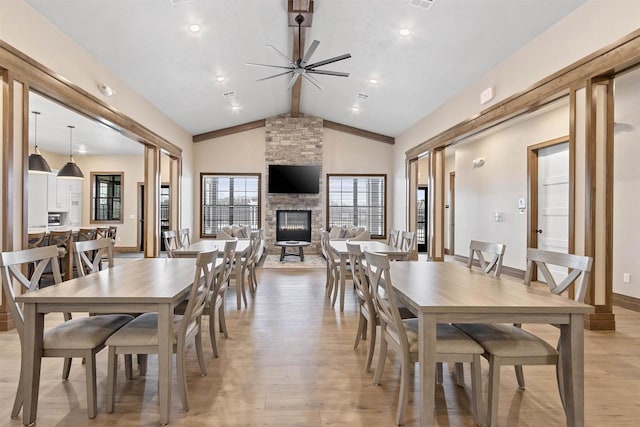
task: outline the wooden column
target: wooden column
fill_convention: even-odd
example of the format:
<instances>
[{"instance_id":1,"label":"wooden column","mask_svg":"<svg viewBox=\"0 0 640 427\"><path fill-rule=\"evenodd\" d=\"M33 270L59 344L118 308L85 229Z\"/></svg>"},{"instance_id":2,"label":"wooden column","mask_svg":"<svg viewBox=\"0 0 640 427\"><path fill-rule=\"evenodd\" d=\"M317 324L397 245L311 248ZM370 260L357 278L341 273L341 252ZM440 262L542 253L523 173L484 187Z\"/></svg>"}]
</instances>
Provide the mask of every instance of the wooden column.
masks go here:
<instances>
[{"instance_id":1,"label":"wooden column","mask_svg":"<svg viewBox=\"0 0 640 427\"><path fill-rule=\"evenodd\" d=\"M407 181L408 185L407 188L408 192L407 197L407 223L406 230L416 232L417 230L417 200L418 178L418 158L407 161ZM410 259L417 259L417 251L414 250L415 253L410 254Z\"/></svg>"},{"instance_id":2,"label":"wooden column","mask_svg":"<svg viewBox=\"0 0 640 427\"><path fill-rule=\"evenodd\" d=\"M160 173L160 150L150 146L145 146L144 159L145 176L144 195L144 207L145 211L144 218L145 235L144 257L158 257L160 250L160 218L159 201L161 180Z\"/></svg>"},{"instance_id":3,"label":"wooden column","mask_svg":"<svg viewBox=\"0 0 640 427\"><path fill-rule=\"evenodd\" d=\"M182 190L182 163L180 158L170 157L169 166L170 170L169 173L170 195L171 193L170 202L170 222L169 229L178 230L182 227L180 203Z\"/></svg>"},{"instance_id":4,"label":"wooden column","mask_svg":"<svg viewBox=\"0 0 640 427\"><path fill-rule=\"evenodd\" d=\"M445 196L444 192L445 168L444 164L445 156L445 152L444 148L439 148L430 152L429 159L429 215L428 226L429 230L428 243L428 259L432 261L444 261L444 214Z\"/></svg>"}]
</instances>

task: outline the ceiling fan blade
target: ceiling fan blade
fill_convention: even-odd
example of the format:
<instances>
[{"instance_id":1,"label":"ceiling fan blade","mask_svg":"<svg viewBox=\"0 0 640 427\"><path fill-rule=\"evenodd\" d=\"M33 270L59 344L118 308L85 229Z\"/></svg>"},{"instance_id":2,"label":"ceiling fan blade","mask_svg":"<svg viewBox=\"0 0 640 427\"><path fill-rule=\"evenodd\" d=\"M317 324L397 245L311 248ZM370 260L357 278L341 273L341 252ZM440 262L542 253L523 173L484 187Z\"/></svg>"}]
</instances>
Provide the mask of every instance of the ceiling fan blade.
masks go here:
<instances>
[{"instance_id":1,"label":"ceiling fan blade","mask_svg":"<svg viewBox=\"0 0 640 427\"><path fill-rule=\"evenodd\" d=\"M270 76L263 78L255 80L257 81L262 81L274 78L280 76L292 73L294 71L292 70L288 71L285 72L281 73L280 73Z\"/></svg>"},{"instance_id":2,"label":"ceiling fan blade","mask_svg":"<svg viewBox=\"0 0 640 427\"><path fill-rule=\"evenodd\" d=\"M328 59L311 64L308 65L304 67L304 68L308 70L335 62L350 58L351 58L351 55L347 53L339 56Z\"/></svg>"},{"instance_id":3,"label":"ceiling fan blade","mask_svg":"<svg viewBox=\"0 0 640 427\"><path fill-rule=\"evenodd\" d=\"M303 59L302 60L301 65L303 66L309 61L311 57L314 53L318 46L320 42L317 40L313 40L309 48L305 54Z\"/></svg>"},{"instance_id":4,"label":"ceiling fan blade","mask_svg":"<svg viewBox=\"0 0 640 427\"><path fill-rule=\"evenodd\" d=\"M296 82L298 78L300 75L300 73L294 73L294 74L291 79L288 85L287 89L290 90Z\"/></svg>"},{"instance_id":5,"label":"ceiling fan blade","mask_svg":"<svg viewBox=\"0 0 640 427\"><path fill-rule=\"evenodd\" d=\"M303 77L321 91L323 88L319 81L312 76L306 73L301 75L303 76Z\"/></svg>"},{"instance_id":6,"label":"ceiling fan blade","mask_svg":"<svg viewBox=\"0 0 640 427\"><path fill-rule=\"evenodd\" d=\"M306 73L312 73L326 75L334 76L347 77L349 76L349 73L332 71L324 70L306 70Z\"/></svg>"},{"instance_id":7,"label":"ceiling fan blade","mask_svg":"<svg viewBox=\"0 0 640 427\"><path fill-rule=\"evenodd\" d=\"M288 64L293 65L295 65L294 64L291 58L290 58L284 54L272 45L270 45L270 44L266 46L272 49L279 55L284 59L286 60Z\"/></svg>"},{"instance_id":8,"label":"ceiling fan blade","mask_svg":"<svg viewBox=\"0 0 640 427\"><path fill-rule=\"evenodd\" d=\"M254 63L246 63L245 65L249 66L253 66L268 67L286 69L293 70L293 67L289 66L282 66L266 64Z\"/></svg>"}]
</instances>

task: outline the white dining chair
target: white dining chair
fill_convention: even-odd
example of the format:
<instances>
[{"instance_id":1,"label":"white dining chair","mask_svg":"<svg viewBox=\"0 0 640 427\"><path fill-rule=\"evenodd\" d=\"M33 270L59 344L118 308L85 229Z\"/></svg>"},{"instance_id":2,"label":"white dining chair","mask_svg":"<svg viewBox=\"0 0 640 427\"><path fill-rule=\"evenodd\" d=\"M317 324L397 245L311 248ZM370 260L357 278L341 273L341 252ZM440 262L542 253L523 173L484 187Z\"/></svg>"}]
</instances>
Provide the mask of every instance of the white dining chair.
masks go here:
<instances>
[{"instance_id":1,"label":"white dining chair","mask_svg":"<svg viewBox=\"0 0 640 427\"><path fill-rule=\"evenodd\" d=\"M400 237L400 231L397 229L391 229L388 236L387 244L390 246L394 247L399 248L400 240L399 235Z\"/></svg>"},{"instance_id":2,"label":"white dining chair","mask_svg":"<svg viewBox=\"0 0 640 427\"><path fill-rule=\"evenodd\" d=\"M503 261L506 245L502 244L486 242L471 240L469 247L469 255L466 267L471 268L475 259L484 273L490 273L493 269L495 278L501 275ZM488 254L491 258L487 261L484 256Z\"/></svg>"},{"instance_id":3,"label":"white dining chair","mask_svg":"<svg viewBox=\"0 0 640 427\"><path fill-rule=\"evenodd\" d=\"M190 246L191 242L190 237L190 229L188 228L183 228L179 230L178 243L181 247L185 247Z\"/></svg>"},{"instance_id":4,"label":"white dining chair","mask_svg":"<svg viewBox=\"0 0 640 427\"><path fill-rule=\"evenodd\" d=\"M114 266L113 251L113 240L106 238L99 239L73 242L73 249L75 262L75 266L79 276L82 277L99 271L103 260L106 260L109 269Z\"/></svg>"},{"instance_id":5,"label":"white dining chair","mask_svg":"<svg viewBox=\"0 0 640 427\"><path fill-rule=\"evenodd\" d=\"M261 230L260 230L250 232L250 243L251 247L249 252L246 257L242 257L243 266L242 267L243 274L247 274L247 286L252 296L254 296L258 285L256 273L256 267L257 257L261 241Z\"/></svg>"},{"instance_id":6,"label":"white dining chair","mask_svg":"<svg viewBox=\"0 0 640 427\"><path fill-rule=\"evenodd\" d=\"M497 426L497 419L500 377L500 368L504 365L513 365L516 369L516 376L521 390L525 387L522 365L556 365L556 374L562 403L564 404L562 380L562 368L558 350L544 340L522 328L520 324L456 324L454 325L471 337L484 348L484 356L489 362L489 392L487 418L487 426ZM553 294L560 295L574 285L574 300L584 303L589 275L593 261L591 257L546 251L530 248L527 251L527 268L524 284L530 286L533 273L536 269L541 272L549 290ZM568 274L559 285L549 270L549 265L561 266L570 269Z\"/></svg>"},{"instance_id":7,"label":"white dining chair","mask_svg":"<svg viewBox=\"0 0 640 427\"><path fill-rule=\"evenodd\" d=\"M416 235L414 232L404 231L400 233L400 240L399 249L406 252L411 252L415 247Z\"/></svg>"},{"instance_id":8,"label":"white dining chair","mask_svg":"<svg viewBox=\"0 0 640 427\"><path fill-rule=\"evenodd\" d=\"M130 315L108 315L84 317L71 319L70 314L65 314L65 321L44 332L41 357L65 357L62 378L68 380L70 364L66 360L77 356L85 359L85 367L87 411L89 418L94 418L97 413L96 372L96 354L105 347L105 339L134 318ZM58 248L54 246L43 247L11 252L3 252L0 256L0 268L2 272L2 283L7 304L21 341L25 334L34 332L25 330L24 318L21 307L15 301L14 283L28 292L36 290L42 274L47 266L51 266L55 286L62 286L58 262ZM22 380L25 358L21 358L20 379L11 413L11 417L17 417L22 407L24 386ZM30 280L22 274L22 266L31 264L35 266Z\"/></svg>"},{"instance_id":9,"label":"white dining chair","mask_svg":"<svg viewBox=\"0 0 640 427\"><path fill-rule=\"evenodd\" d=\"M228 333L225 314L225 300L231 273L234 267L235 252L237 244L237 239L225 242L222 260L222 266L215 279L210 296L207 301L205 312L209 317L209 331L211 344L214 357L219 357L216 339L216 328L215 315L218 314L218 325L225 338L228 338Z\"/></svg>"},{"instance_id":10,"label":"white dining chair","mask_svg":"<svg viewBox=\"0 0 640 427\"><path fill-rule=\"evenodd\" d=\"M332 270L335 264L335 258L329 246L329 238L330 234L327 230L322 230L320 244L321 242L321 250L322 254L325 259L326 263L326 273L325 292L328 298L330 297L333 291L334 285L337 286L335 283L335 278L336 274ZM332 263L328 257L334 257L334 262Z\"/></svg>"},{"instance_id":11,"label":"white dining chair","mask_svg":"<svg viewBox=\"0 0 640 427\"><path fill-rule=\"evenodd\" d=\"M163 232L163 238L167 257L172 258L174 257L173 251L178 249L181 247L179 239L178 234L175 230L167 230Z\"/></svg>"},{"instance_id":12,"label":"white dining chair","mask_svg":"<svg viewBox=\"0 0 640 427\"><path fill-rule=\"evenodd\" d=\"M377 311L380 318L381 336L380 352L374 378L374 384L380 384L389 345L401 354L401 382L396 415L396 424L401 426L404 422L410 385L410 373L419 357L419 346L418 319L401 319L395 294L392 290L393 284L390 272L390 265L389 258L385 255L372 253L365 251L368 276ZM483 419L482 410L480 357L483 352L483 348L459 330L448 324L437 324L436 333L436 362L460 362L471 363L472 381L472 410L476 423L481 424Z\"/></svg>"},{"instance_id":13,"label":"white dining chair","mask_svg":"<svg viewBox=\"0 0 640 427\"><path fill-rule=\"evenodd\" d=\"M186 349L188 340L194 339L197 357L202 375L208 375L202 349L201 332L201 318L206 306L214 279L215 267L218 251L214 250L209 252L200 252L196 258L194 278L189 293L189 302L184 315L174 315L173 350L176 355L176 371L179 394L184 411L189 411L189 403L186 376ZM115 408L115 400L117 377L117 354L156 354L158 350L158 313L146 313L137 317L108 338L106 343L109 347L107 383L107 412L112 413Z\"/></svg>"}]
</instances>

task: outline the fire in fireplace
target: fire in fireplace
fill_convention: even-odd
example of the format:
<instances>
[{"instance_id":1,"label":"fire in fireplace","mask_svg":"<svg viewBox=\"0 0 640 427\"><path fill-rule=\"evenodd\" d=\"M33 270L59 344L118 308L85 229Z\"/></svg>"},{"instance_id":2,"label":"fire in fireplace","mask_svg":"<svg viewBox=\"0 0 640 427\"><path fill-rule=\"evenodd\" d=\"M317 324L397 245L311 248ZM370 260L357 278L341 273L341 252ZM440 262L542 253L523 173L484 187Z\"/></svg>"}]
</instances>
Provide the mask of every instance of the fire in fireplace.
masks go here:
<instances>
[{"instance_id":1,"label":"fire in fireplace","mask_svg":"<svg viewBox=\"0 0 640 427\"><path fill-rule=\"evenodd\" d=\"M276 210L276 241L311 241L311 210Z\"/></svg>"}]
</instances>

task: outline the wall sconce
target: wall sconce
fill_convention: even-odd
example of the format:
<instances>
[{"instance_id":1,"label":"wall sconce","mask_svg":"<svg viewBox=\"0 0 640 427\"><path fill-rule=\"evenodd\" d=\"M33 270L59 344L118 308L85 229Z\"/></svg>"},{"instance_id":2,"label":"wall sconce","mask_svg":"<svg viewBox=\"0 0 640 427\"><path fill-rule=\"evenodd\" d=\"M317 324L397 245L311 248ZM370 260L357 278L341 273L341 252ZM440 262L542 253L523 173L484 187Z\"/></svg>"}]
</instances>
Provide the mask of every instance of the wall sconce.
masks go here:
<instances>
[{"instance_id":1,"label":"wall sconce","mask_svg":"<svg viewBox=\"0 0 640 427\"><path fill-rule=\"evenodd\" d=\"M483 166L485 163L485 158L481 157L477 158L472 161L473 165L474 168L478 168Z\"/></svg>"}]
</instances>

